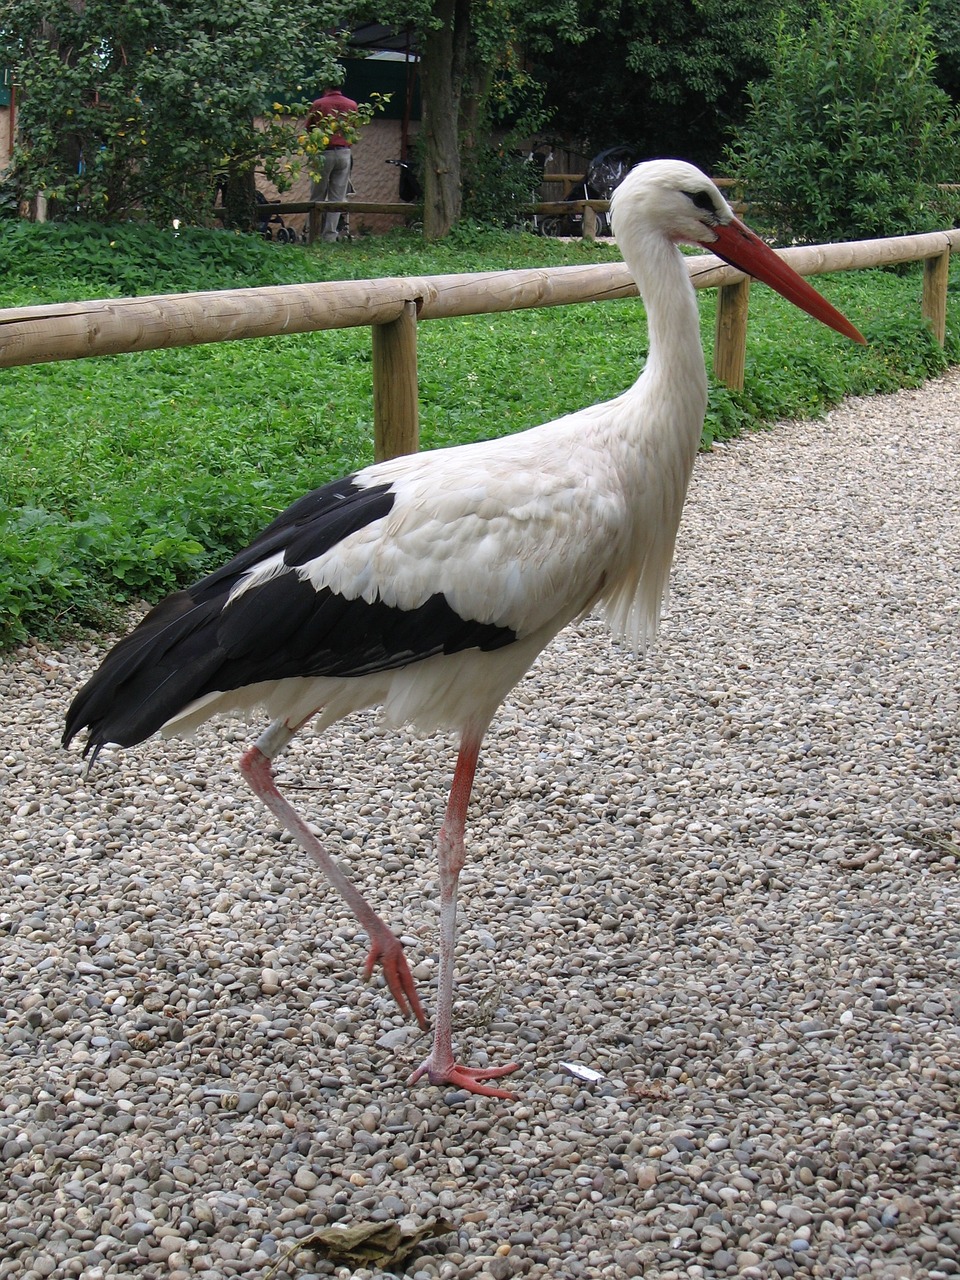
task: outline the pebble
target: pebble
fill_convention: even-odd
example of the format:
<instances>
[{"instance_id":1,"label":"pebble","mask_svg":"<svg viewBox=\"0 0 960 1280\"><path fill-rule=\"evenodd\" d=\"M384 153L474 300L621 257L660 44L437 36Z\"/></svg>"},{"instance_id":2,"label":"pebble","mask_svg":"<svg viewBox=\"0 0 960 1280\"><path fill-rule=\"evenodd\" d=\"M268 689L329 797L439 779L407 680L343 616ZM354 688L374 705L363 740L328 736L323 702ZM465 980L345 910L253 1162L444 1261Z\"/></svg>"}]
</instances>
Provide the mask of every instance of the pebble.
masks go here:
<instances>
[{"instance_id":1,"label":"pebble","mask_svg":"<svg viewBox=\"0 0 960 1280\"><path fill-rule=\"evenodd\" d=\"M57 745L64 707L100 651L93 639L26 647L0 661L0 1010L0 1276L215 1280L238 1275L345 1275L310 1247L311 1232L333 1224L450 1222L450 1232L423 1244L408 1273L425 1280L483 1277L686 1278L958 1274L960 1203L955 975L944 960L960 948L960 820L957 565L960 561L960 372L919 390L846 403L820 422L784 424L701 457L695 470L660 640L641 660L612 644L596 618L567 629L510 696L490 731L472 804L462 884L455 1039L467 1065L516 1060L516 1102L406 1082L430 1041L398 1012L379 975L361 980L367 941L349 911L244 789L234 764L255 731L239 721L203 727L195 738L102 752L93 773ZM428 1012L435 1012L438 892L434 847L454 755L449 740L380 732L363 715L318 737L301 734L283 756L282 779L356 882L402 937ZM599 1085L572 1078L558 1064L577 1061L601 1074Z\"/></svg>"}]
</instances>

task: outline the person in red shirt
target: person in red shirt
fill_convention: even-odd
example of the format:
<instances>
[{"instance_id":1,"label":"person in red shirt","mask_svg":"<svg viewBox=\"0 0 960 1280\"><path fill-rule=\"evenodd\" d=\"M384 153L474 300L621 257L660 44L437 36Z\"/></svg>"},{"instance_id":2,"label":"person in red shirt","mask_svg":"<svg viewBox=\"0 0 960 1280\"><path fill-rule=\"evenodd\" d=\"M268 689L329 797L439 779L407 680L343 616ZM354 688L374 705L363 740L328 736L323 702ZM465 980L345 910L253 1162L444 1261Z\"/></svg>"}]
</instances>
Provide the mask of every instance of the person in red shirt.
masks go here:
<instances>
[{"instance_id":1,"label":"person in red shirt","mask_svg":"<svg viewBox=\"0 0 960 1280\"><path fill-rule=\"evenodd\" d=\"M321 177L311 182L311 200L342 201L346 199L352 165L352 151L350 142L343 132L336 131L330 135L323 157ZM347 97L337 87L329 87L314 101L306 120L306 128L310 130L329 117L342 117L358 110L358 103ZM339 212L325 214L322 232L323 242L334 243L338 238L341 216Z\"/></svg>"}]
</instances>

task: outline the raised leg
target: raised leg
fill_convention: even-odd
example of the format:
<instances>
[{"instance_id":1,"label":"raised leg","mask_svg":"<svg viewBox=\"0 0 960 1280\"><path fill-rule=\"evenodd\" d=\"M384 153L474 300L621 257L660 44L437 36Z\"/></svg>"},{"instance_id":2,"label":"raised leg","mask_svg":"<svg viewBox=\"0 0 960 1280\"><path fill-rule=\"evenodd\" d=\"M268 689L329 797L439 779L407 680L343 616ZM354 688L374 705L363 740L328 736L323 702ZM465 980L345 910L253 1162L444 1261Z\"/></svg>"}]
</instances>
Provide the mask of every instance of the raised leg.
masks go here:
<instances>
[{"instance_id":1,"label":"raised leg","mask_svg":"<svg viewBox=\"0 0 960 1280\"><path fill-rule=\"evenodd\" d=\"M412 1012L422 1028L426 1029L429 1024L420 1002L401 942L371 907L278 789L272 771L272 760L289 742L296 732L283 721L276 721L242 757L240 767L244 778L256 795L319 865L327 879L346 901L369 937L370 949L364 968L364 976L369 977L378 961L382 962L387 985L403 1014L407 1016Z\"/></svg>"},{"instance_id":2,"label":"raised leg","mask_svg":"<svg viewBox=\"0 0 960 1280\"><path fill-rule=\"evenodd\" d=\"M517 1069L518 1064L479 1069L466 1068L455 1062L452 1045L452 1019L458 878L465 861L464 832L467 808L475 775L483 733L465 734L461 744L445 817L438 838L438 856L441 897L439 983L437 1012L432 1051L410 1078L411 1085L425 1074L433 1084L447 1083L480 1094L509 1099L515 1098L516 1094L487 1086L483 1081L505 1075Z\"/></svg>"}]
</instances>

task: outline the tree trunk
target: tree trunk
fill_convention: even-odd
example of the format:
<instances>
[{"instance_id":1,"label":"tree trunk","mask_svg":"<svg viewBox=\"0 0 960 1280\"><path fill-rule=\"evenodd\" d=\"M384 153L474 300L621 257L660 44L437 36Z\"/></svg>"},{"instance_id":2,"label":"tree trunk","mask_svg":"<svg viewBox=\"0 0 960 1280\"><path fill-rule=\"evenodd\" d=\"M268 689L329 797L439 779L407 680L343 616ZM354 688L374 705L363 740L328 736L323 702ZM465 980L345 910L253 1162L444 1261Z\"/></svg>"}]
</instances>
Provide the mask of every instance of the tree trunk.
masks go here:
<instances>
[{"instance_id":1,"label":"tree trunk","mask_svg":"<svg viewBox=\"0 0 960 1280\"><path fill-rule=\"evenodd\" d=\"M440 23L439 27L424 33L421 55L422 130L424 137L424 235L426 240L436 240L445 236L459 219L461 211L460 103L469 32L469 0L436 0L434 15Z\"/></svg>"},{"instance_id":2,"label":"tree trunk","mask_svg":"<svg viewBox=\"0 0 960 1280\"><path fill-rule=\"evenodd\" d=\"M247 231L253 230L256 225L254 210L256 195L255 173L253 167L247 165L241 168L229 166L223 180L223 218L225 227Z\"/></svg>"}]
</instances>

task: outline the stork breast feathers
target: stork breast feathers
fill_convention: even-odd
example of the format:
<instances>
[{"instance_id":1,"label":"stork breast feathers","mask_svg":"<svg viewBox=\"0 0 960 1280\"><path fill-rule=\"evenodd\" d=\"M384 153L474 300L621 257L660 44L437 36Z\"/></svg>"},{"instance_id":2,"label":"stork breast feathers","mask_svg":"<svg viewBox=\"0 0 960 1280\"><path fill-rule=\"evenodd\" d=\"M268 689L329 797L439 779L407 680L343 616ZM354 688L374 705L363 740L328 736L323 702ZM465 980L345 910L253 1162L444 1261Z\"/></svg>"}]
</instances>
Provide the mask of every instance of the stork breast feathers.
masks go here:
<instances>
[{"instance_id":1,"label":"stork breast feathers","mask_svg":"<svg viewBox=\"0 0 960 1280\"><path fill-rule=\"evenodd\" d=\"M533 475L524 467L499 472L488 468L478 480L475 462L466 481L451 467L427 469L413 466L391 481L396 500L389 514L353 533L321 555L298 566L297 572L318 591L325 587L349 599L376 600L406 610L414 610L439 591L460 617L512 628L518 635L531 634L556 616L580 609L602 570L596 559L609 556L618 525L622 527L622 502L550 467ZM384 482L379 467L357 476L358 482Z\"/></svg>"},{"instance_id":2,"label":"stork breast feathers","mask_svg":"<svg viewBox=\"0 0 960 1280\"><path fill-rule=\"evenodd\" d=\"M403 457L368 467L349 479L354 489L377 489L384 497L377 516L332 542L321 539L316 555L311 553L309 504L302 535L284 552L271 546L232 588L232 601L286 572L310 584L318 594L327 590L345 599L377 603L412 612L440 593L459 618L510 629L520 638L564 624L594 603L602 587L605 597L618 593L618 616L639 589L649 560L649 531L637 529L633 510L661 506L654 494L641 494L651 475L632 458L632 491L625 490L623 466L603 426L609 406L596 406L518 435L474 445ZM654 624L663 583L658 571L641 609ZM611 615L614 630L635 632Z\"/></svg>"}]
</instances>

